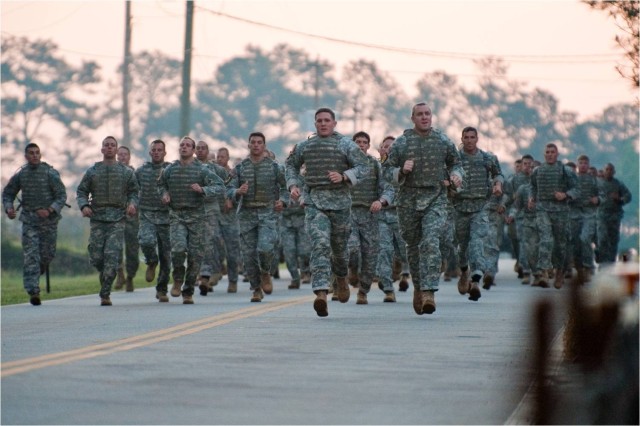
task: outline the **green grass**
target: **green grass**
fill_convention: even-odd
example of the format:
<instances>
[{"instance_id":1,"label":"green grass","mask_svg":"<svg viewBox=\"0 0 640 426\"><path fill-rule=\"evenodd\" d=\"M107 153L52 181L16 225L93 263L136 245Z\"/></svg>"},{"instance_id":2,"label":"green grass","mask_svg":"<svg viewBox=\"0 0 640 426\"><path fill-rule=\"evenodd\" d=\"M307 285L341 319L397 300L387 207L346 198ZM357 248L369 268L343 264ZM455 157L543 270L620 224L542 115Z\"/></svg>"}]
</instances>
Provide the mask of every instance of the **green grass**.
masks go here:
<instances>
[{"instance_id":1,"label":"green grass","mask_svg":"<svg viewBox=\"0 0 640 426\"><path fill-rule=\"evenodd\" d=\"M43 302L50 300L74 296L87 295L95 294L97 298L100 289L98 276L97 272L93 274L73 276L53 275L50 278L51 293L46 294L46 283L44 275L40 280L41 298ZM1 306L29 302L29 297L23 287L22 276L22 272L6 271L3 270L0 275ZM154 286L155 284L146 282L143 275L138 274L134 282L136 288L141 288Z\"/></svg>"}]
</instances>

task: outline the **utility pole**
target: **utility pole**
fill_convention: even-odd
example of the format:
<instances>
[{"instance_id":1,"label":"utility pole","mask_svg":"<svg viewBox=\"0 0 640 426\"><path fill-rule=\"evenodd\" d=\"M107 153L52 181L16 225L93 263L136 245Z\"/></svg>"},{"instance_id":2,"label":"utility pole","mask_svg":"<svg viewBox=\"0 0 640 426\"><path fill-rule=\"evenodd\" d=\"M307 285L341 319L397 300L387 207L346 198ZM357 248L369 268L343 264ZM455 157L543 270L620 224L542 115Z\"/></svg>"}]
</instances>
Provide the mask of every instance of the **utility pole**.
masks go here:
<instances>
[{"instance_id":1,"label":"utility pole","mask_svg":"<svg viewBox=\"0 0 640 426\"><path fill-rule=\"evenodd\" d=\"M317 56L314 66L314 99L314 106L316 110L319 108L319 56Z\"/></svg>"},{"instance_id":2,"label":"utility pole","mask_svg":"<svg viewBox=\"0 0 640 426\"><path fill-rule=\"evenodd\" d=\"M131 38L132 34L131 23L131 0L125 0L125 39L124 50L123 71L122 94L122 105L123 143L131 146L130 121L129 101L130 81L130 76L131 48Z\"/></svg>"},{"instance_id":3,"label":"utility pole","mask_svg":"<svg viewBox=\"0 0 640 426\"><path fill-rule=\"evenodd\" d=\"M181 115L180 120L180 137L184 136L189 134L190 126L190 90L192 45L193 25L194 5L194 1L186 1L186 25L185 32L184 55L182 75Z\"/></svg>"}]
</instances>

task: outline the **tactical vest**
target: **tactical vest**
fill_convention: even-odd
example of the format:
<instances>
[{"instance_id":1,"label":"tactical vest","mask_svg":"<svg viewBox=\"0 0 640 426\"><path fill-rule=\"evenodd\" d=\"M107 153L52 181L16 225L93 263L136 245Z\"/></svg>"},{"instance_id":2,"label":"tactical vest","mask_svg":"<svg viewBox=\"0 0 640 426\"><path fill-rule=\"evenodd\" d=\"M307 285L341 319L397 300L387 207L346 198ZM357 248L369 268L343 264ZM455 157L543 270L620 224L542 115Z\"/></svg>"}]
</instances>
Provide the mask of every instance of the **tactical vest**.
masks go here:
<instances>
[{"instance_id":1,"label":"tactical vest","mask_svg":"<svg viewBox=\"0 0 640 426\"><path fill-rule=\"evenodd\" d=\"M596 178L588 174L578 174L577 176L580 202L581 207L592 208L594 209L598 207L590 203L590 198L598 195L598 189L597 182Z\"/></svg>"},{"instance_id":2,"label":"tactical vest","mask_svg":"<svg viewBox=\"0 0 640 426\"><path fill-rule=\"evenodd\" d=\"M491 170L493 166L493 159L491 155L479 149L476 154L471 154L461 153L462 163L465 173L465 178L463 190L458 194L460 198L471 199L484 199L490 196L491 190Z\"/></svg>"},{"instance_id":3,"label":"tactical vest","mask_svg":"<svg viewBox=\"0 0 640 426\"><path fill-rule=\"evenodd\" d=\"M195 209L203 206L204 198L201 194L194 191L190 188L192 184L197 183L202 184L202 180L203 166L199 161L195 161L188 165L184 166L180 164L179 160L177 160L166 168L164 173L169 173L166 179L171 199L171 208L175 210L188 209Z\"/></svg>"},{"instance_id":4,"label":"tactical vest","mask_svg":"<svg viewBox=\"0 0 640 426\"><path fill-rule=\"evenodd\" d=\"M240 185L247 181L249 185L247 193L243 197L243 207L265 207L269 205L279 197L279 189L277 183L277 164L269 158L265 158L258 163L254 163L248 158L242 161L238 173Z\"/></svg>"},{"instance_id":5,"label":"tactical vest","mask_svg":"<svg viewBox=\"0 0 640 426\"><path fill-rule=\"evenodd\" d=\"M327 175L329 171L335 171L343 173L350 168L345 155L339 150L338 145L340 135L335 132L332 136L323 138L316 135L310 138L304 149L303 156L304 162L306 166L305 184L310 188L321 187L324 189L335 189L344 187L344 183L332 183Z\"/></svg>"},{"instance_id":6,"label":"tactical vest","mask_svg":"<svg viewBox=\"0 0 640 426\"><path fill-rule=\"evenodd\" d=\"M363 178L359 180L358 184L350 188L352 202L352 206L370 207L371 204L378 199L378 176L380 165L376 159L368 155L367 156L369 168L369 173Z\"/></svg>"},{"instance_id":7,"label":"tactical vest","mask_svg":"<svg viewBox=\"0 0 640 426\"><path fill-rule=\"evenodd\" d=\"M39 209L47 208L53 203L53 193L50 185L48 176L51 166L45 163L40 163L36 168L26 164L20 171L20 185L22 193L22 207L24 211L33 211Z\"/></svg>"},{"instance_id":8,"label":"tactical vest","mask_svg":"<svg viewBox=\"0 0 640 426\"><path fill-rule=\"evenodd\" d=\"M565 180L565 173L564 166L561 162L557 162L552 165L545 163L538 167L537 172L537 199L545 201L556 201L555 196L555 191L564 192L566 187Z\"/></svg>"},{"instance_id":9,"label":"tactical vest","mask_svg":"<svg viewBox=\"0 0 640 426\"><path fill-rule=\"evenodd\" d=\"M161 202L161 196L158 190L158 180L164 168L170 164L166 162L159 164L154 164L150 162L146 162L137 172L137 176L140 189L139 196L139 205L140 209L159 211L164 211L169 208Z\"/></svg>"},{"instance_id":10,"label":"tactical vest","mask_svg":"<svg viewBox=\"0 0 640 426\"><path fill-rule=\"evenodd\" d=\"M403 186L416 188L421 187L438 187L444 178L444 167L445 161L449 147L447 141L443 139L440 131L433 129L427 137L418 134L412 130L405 131L404 134L406 138L406 156L404 160L410 159L414 160L414 166L412 172L406 176Z\"/></svg>"},{"instance_id":11,"label":"tactical vest","mask_svg":"<svg viewBox=\"0 0 640 426\"><path fill-rule=\"evenodd\" d=\"M108 165L103 162L98 162L95 166L96 173L93 177L91 190L92 198L91 206L99 208L105 207L126 208L127 200L127 185L129 180L132 176L133 171L125 165L118 163Z\"/></svg>"}]
</instances>

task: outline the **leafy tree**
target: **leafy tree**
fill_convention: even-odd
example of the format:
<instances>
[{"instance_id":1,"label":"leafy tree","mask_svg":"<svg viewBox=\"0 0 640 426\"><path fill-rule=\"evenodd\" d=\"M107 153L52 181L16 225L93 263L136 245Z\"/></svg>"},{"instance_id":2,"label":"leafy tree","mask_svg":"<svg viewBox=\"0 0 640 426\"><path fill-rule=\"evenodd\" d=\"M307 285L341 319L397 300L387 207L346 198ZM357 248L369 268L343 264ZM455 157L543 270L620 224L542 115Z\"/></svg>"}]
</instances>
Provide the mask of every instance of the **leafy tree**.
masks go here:
<instances>
[{"instance_id":1,"label":"leafy tree","mask_svg":"<svg viewBox=\"0 0 640 426\"><path fill-rule=\"evenodd\" d=\"M12 174L16 157L22 160L23 147L30 142L38 143L46 154L46 160L59 167L70 176L77 174L82 168L82 160L87 157L81 146L89 140L91 131L97 124L95 118L96 106L87 99L95 99L96 84L100 82L99 67L93 62L84 62L76 67L64 60L58 52L58 46L51 41L43 40L32 41L23 37L3 36L1 68L2 106L1 130L3 150L2 163ZM55 132L64 134L64 143L54 142L49 135Z\"/></svg>"}]
</instances>

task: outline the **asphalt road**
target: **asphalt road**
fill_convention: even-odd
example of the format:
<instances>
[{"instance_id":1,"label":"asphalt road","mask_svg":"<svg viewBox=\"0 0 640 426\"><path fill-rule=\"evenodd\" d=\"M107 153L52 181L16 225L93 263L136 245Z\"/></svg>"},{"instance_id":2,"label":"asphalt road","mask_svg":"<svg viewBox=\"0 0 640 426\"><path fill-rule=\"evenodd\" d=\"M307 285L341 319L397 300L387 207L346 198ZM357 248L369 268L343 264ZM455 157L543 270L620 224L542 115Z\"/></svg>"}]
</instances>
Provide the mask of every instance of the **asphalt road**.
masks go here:
<instances>
[{"instance_id":1,"label":"asphalt road","mask_svg":"<svg viewBox=\"0 0 640 426\"><path fill-rule=\"evenodd\" d=\"M274 292L260 303L250 303L249 283L239 283L238 294L226 294L226 278L206 297L195 295L195 305L181 305L181 298L172 298L168 304L158 304L154 288L112 293L113 307L100 307L97 295L48 301L38 308L27 304L2 307L1 424L496 424L529 422L528 393L533 352L532 305L543 296L561 301L567 290L541 289L521 285L512 270L513 260L501 258L496 287L484 292L478 303L458 294L455 280L442 284L436 295L437 309L433 315L416 316L412 307L412 291L397 294L398 303L382 303L383 292L372 288L368 305L355 305L355 289L349 303L329 302L329 317L319 319L312 308L313 295L308 284L297 290L288 290L287 271L281 271L283 278L274 282ZM144 280L142 269L136 280Z\"/></svg>"}]
</instances>

